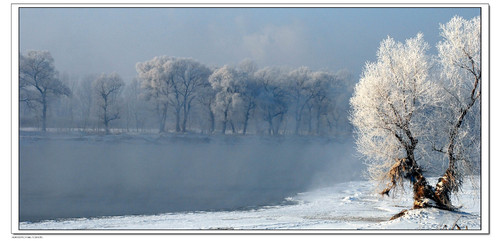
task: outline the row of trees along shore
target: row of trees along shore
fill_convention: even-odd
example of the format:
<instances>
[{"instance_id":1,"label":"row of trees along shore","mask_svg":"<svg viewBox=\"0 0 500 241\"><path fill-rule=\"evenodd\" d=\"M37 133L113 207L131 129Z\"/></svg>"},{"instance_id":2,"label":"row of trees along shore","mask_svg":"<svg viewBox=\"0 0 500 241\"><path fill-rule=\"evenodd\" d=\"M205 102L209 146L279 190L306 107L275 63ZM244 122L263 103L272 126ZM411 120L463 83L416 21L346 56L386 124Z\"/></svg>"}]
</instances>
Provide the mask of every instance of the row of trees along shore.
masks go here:
<instances>
[{"instance_id":1,"label":"row of trees along shore","mask_svg":"<svg viewBox=\"0 0 500 241\"><path fill-rule=\"evenodd\" d=\"M479 16L468 20L457 16L441 26L441 40L437 45L437 57L426 54L429 48L421 33L402 44L389 37L381 42L375 62L367 63L351 100L352 112L350 117L354 127L358 151L364 156L368 167L369 178L387 184L380 193L388 195L408 180L412 185L413 189L414 208L431 207L454 210L451 200L451 194L460 191L465 177L474 177L480 167L481 127L480 103L481 91L481 28ZM426 172L440 169L440 163L446 168L433 187L425 176ZM436 160L443 162L431 162Z\"/></svg>"},{"instance_id":2,"label":"row of trees along shore","mask_svg":"<svg viewBox=\"0 0 500 241\"><path fill-rule=\"evenodd\" d=\"M352 76L346 71L331 72L325 71L313 71L306 67L293 68L281 67L266 67L259 69L252 60L244 60L236 66L227 65L211 68L191 58L159 56L147 61L136 63L137 76L126 83L117 73L106 73L98 75L88 75L80 78L58 73L54 59L48 51L29 51L20 55L20 118L21 128L38 128L44 132L48 129L67 130L76 130L109 134L115 132L151 132L162 133L169 132L184 133L188 132L203 133L281 135L285 134L308 135L335 135L352 133L348 117L349 100L353 87Z\"/></svg>"}]
</instances>

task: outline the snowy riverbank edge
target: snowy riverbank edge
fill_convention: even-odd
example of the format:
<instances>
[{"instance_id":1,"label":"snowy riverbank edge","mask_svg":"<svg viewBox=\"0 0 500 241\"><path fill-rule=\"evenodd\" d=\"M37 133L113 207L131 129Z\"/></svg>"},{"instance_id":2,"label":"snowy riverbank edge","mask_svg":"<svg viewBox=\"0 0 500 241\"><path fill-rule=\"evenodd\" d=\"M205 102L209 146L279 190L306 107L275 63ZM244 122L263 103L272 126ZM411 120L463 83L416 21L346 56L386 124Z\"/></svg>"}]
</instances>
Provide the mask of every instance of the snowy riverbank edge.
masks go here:
<instances>
[{"instance_id":1,"label":"snowy riverbank edge","mask_svg":"<svg viewBox=\"0 0 500 241\"><path fill-rule=\"evenodd\" d=\"M248 210L169 213L154 215L147 215L119 216L49 220L34 223L24 222L19 224L19 230L149 230L229 230L324 230L328 231L384 230L410 231L415 230L466 230L481 230L480 201L480 195L473 187L470 182L466 183L462 192L454 199L454 203L462 208L458 211L454 212L431 208L427 209L411 210L401 217L395 220L387 221L395 214L402 210L411 207L411 194L409 190L402 194L392 197L382 196L374 192L374 184L364 181L354 181L316 189L285 199L290 205L269 206Z\"/></svg>"}]
</instances>

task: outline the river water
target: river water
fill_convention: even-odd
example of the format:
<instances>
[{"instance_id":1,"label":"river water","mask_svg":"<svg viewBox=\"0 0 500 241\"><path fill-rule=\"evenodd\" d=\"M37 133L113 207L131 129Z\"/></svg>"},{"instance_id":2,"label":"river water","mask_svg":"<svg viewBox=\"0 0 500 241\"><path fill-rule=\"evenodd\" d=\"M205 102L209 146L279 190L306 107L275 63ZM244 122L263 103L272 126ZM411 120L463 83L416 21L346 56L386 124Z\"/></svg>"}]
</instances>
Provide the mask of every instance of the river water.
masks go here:
<instances>
[{"instance_id":1,"label":"river water","mask_svg":"<svg viewBox=\"0 0 500 241\"><path fill-rule=\"evenodd\" d=\"M354 151L351 142L340 143L326 138L287 138L224 136L213 137L203 136L170 136L166 137L148 136L80 136L70 135L44 136L21 133L19 156L19 221L37 221L51 219L124 215L146 215L170 212L191 211L242 210L265 205L283 204L285 198L315 186L327 185L340 181L353 180L361 175L360 164L354 157Z\"/></svg>"}]
</instances>

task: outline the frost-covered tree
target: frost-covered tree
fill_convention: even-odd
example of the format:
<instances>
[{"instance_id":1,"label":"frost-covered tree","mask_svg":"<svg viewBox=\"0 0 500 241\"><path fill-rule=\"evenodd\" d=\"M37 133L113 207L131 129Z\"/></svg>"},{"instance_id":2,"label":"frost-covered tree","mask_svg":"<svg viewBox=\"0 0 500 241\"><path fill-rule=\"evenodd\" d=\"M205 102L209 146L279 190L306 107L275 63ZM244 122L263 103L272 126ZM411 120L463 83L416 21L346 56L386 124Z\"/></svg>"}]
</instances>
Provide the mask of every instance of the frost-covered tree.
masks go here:
<instances>
[{"instance_id":1,"label":"frost-covered tree","mask_svg":"<svg viewBox=\"0 0 500 241\"><path fill-rule=\"evenodd\" d=\"M338 94L339 88L341 86L336 86L336 84L339 84L336 75L332 73L324 71L319 71L317 72L313 72L310 79L308 85L311 86L307 89L309 93L307 96L310 96L310 101L311 105L315 108L316 129L316 133L318 136L321 132L321 117L327 115L329 109L335 109L333 105L336 105L334 98L334 94ZM345 89L339 90L345 92Z\"/></svg>"},{"instance_id":2,"label":"frost-covered tree","mask_svg":"<svg viewBox=\"0 0 500 241\"><path fill-rule=\"evenodd\" d=\"M136 64L136 69L141 86L143 90L143 96L146 100L151 102L153 105L158 118L159 130L160 133L165 132L165 128L167 117L169 104L173 94L173 75L170 62L175 60L173 58L165 56L160 56L148 61L142 62Z\"/></svg>"},{"instance_id":3,"label":"frost-covered tree","mask_svg":"<svg viewBox=\"0 0 500 241\"><path fill-rule=\"evenodd\" d=\"M405 179L409 179L413 185L414 197L414 208L433 206L445 209L455 209L451 202L450 195L459 191L462 185L464 177L472 174L479 165L480 135L481 60L480 37L480 21L479 17L468 20L455 16L446 24L441 25L441 35L443 39L437 45L438 51L436 72L429 72L430 61L425 54L427 47L420 34L414 39L407 40L406 44L396 43L390 38L382 42L378 52L377 63L367 63L360 82L356 85L354 95L351 100L352 111L351 120L356 129L358 150L366 157L370 175L373 179L387 180L391 183L382 193L386 194ZM436 158L435 152L447 162L447 168L434 187L428 184L422 172L421 162L428 158ZM435 163L429 162L428 169L439 170Z\"/></svg>"},{"instance_id":4,"label":"frost-covered tree","mask_svg":"<svg viewBox=\"0 0 500 241\"><path fill-rule=\"evenodd\" d=\"M414 203L414 208L427 207L434 198L433 188L427 181L423 174L419 160L422 150L419 141L426 133L423 125L426 114L426 106L433 102L434 90L437 90L428 79L430 64L426 52L429 48L421 33L414 38L409 39L404 43L397 42L389 37L382 41L377 53L377 61L366 64L359 82L356 86L351 102L352 110L351 121L355 128L357 149L365 158L368 169L369 177L373 180L389 182L389 186L382 192L386 194L395 187L406 179L413 183Z\"/></svg>"},{"instance_id":5,"label":"frost-covered tree","mask_svg":"<svg viewBox=\"0 0 500 241\"><path fill-rule=\"evenodd\" d=\"M206 86L211 72L209 68L195 60L190 58L177 58L166 63L168 71L172 76L172 81L173 99L176 116L176 132L186 132L187 122L193 101L199 96L200 90ZM182 123L180 118L182 113Z\"/></svg>"},{"instance_id":6,"label":"frost-covered tree","mask_svg":"<svg viewBox=\"0 0 500 241\"><path fill-rule=\"evenodd\" d=\"M271 67L267 67L260 70L255 73L256 80L259 86L259 94L257 97L257 105L263 120L268 123L268 135L279 135L280 127L284 120L289 108L289 99L286 87L285 76L289 71L283 68Z\"/></svg>"},{"instance_id":7,"label":"frost-covered tree","mask_svg":"<svg viewBox=\"0 0 500 241\"><path fill-rule=\"evenodd\" d=\"M136 64L136 68L144 89L146 98L154 103L159 117L159 131L163 133L167 117L168 106L173 106L175 114L175 128L177 132L186 132L187 123L193 102L197 98L204 87L208 85L208 78L211 72L206 66L190 58L180 58L164 56L158 56L149 61Z\"/></svg>"},{"instance_id":8,"label":"frost-covered tree","mask_svg":"<svg viewBox=\"0 0 500 241\"><path fill-rule=\"evenodd\" d=\"M117 101L124 83L120 76L116 72L111 74L103 74L93 81L92 86L96 97L96 101L100 111L99 117L104 125L106 134L110 134L109 126L111 121L116 120L120 118L119 107Z\"/></svg>"},{"instance_id":9,"label":"frost-covered tree","mask_svg":"<svg viewBox=\"0 0 500 241\"><path fill-rule=\"evenodd\" d=\"M233 133L235 132L234 124L231 119L233 111L233 103L238 93L239 89L238 83L240 82L241 74L233 67L226 65L212 72L209 78L209 82L216 93L215 102L215 106L216 114L222 122L222 134L226 134L227 124L230 123L232 127Z\"/></svg>"},{"instance_id":10,"label":"frost-covered tree","mask_svg":"<svg viewBox=\"0 0 500 241\"><path fill-rule=\"evenodd\" d=\"M258 82L255 77L253 72L242 72L243 78L240 78L245 81L240 82L239 95L238 95L240 102L242 105L242 110L241 112L243 116L243 130L242 135L246 135L250 118L257 106L257 98L260 91Z\"/></svg>"},{"instance_id":11,"label":"frost-covered tree","mask_svg":"<svg viewBox=\"0 0 500 241\"><path fill-rule=\"evenodd\" d=\"M436 197L444 204L451 207L450 194L459 191L465 175L470 175L478 161L480 146L480 114L481 78L480 19L476 17L470 20L456 16L447 23L441 25L441 35L443 39L437 45L439 61L441 68L442 85L441 100L436 112L436 117L433 121L434 133L437 138L434 143L433 149L443 153L448 162L448 167L436 186Z\"/></svg>"},{"instance_id":12,"label":"frost-covered tree","mask_svg":"<svg viewBox=\"0 0 500 241\"><path fill-rule=\"evenodd\" d=\"M239 67L235 67L227 65L215 70L212 74L209 79L211 85L216 94L214 106L218 117L222 123L222 133L225 134L227 128L227 124L229 124L234 134L237 133L237 125L242 128L242 133L244 136L247 132L249 120L257 104L256 99L259 92L259 87L254 77L254 73L256 68L253 62L248 62L244 61Z\"/></svg>"},{"instance_id":13,"label":"frost-covered tree","mask_svg":"<svg viewBox=\"0 0 500 241\"><path fill-rule=\"evenodd\" d=\"M71 93L70 89L59 80L57 72L54 65L54 60L49 51L29 51L25 54L20 55L19 77L20 95L20 101L25 103L29 106L36 110L41 108L42 124L42 131L46 132L47 120L47 112L50 100L63 95L69 96Z\"/></svg>"},{"instance_id":14,"label":"frost-covered tree","mask_svg":"<svg viewBox=\"0 0 500 241\"><path fill-rule=\"evenodd\" d=\"M289 72L287 76L287 83L288 91L291 102L292 108L294 112L295 122L295 134L298 135L302 121L303 113L306 106L315 94L311 90L312 85L311 76L311 71L306 67L300 67Z\"/></svg>"}]
</instances>

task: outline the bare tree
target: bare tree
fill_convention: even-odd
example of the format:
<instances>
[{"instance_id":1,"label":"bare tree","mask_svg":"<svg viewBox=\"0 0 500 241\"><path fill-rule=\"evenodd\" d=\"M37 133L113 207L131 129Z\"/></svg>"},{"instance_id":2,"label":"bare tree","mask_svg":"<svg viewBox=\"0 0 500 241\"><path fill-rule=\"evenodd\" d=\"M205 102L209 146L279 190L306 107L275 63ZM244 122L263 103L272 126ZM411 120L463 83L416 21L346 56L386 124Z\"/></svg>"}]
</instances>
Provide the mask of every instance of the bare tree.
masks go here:
<instances>
[{"instance_id":1,"label":"bare tree","mask_svg":"<svg viewBox=\"0 0 500 241\"><path fill-rule=\"evenodd\" d=\"M100 118L104 125L106 134L110 134L109 126L111 121L115 120L120 118L119 109L117 102L120 93L124 83L120 76L116 73L108 74L103 74L93 81L92 85L95 92L97 103L101 111Z\"/></svg>"},{"instance_id":2,"label":"bare tree","mask_svg":"<svg viewBox=\"0 0 500 241\"><path fill-rule=\"evenodd\" d=\"M63 95L69 96L71 93L70 89L61 82L57 77L57 72L54 66L54 60L48 51L29 51L25 54L20 56L19 76L20 86L20 101L27 103L30 106L36 109L41 108L42 114L42 131L45 132L47 125L47 112L51 98L54 98Z\"/></svg>"}]
</instances>

